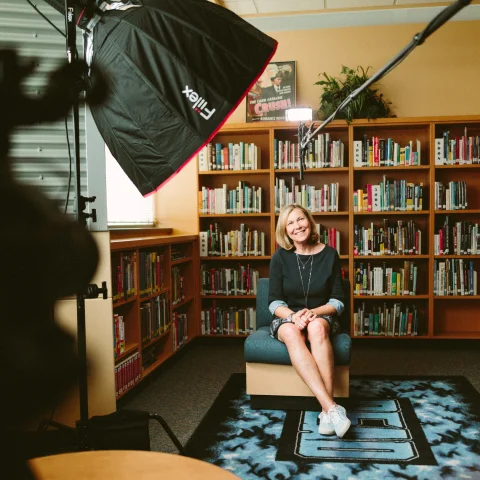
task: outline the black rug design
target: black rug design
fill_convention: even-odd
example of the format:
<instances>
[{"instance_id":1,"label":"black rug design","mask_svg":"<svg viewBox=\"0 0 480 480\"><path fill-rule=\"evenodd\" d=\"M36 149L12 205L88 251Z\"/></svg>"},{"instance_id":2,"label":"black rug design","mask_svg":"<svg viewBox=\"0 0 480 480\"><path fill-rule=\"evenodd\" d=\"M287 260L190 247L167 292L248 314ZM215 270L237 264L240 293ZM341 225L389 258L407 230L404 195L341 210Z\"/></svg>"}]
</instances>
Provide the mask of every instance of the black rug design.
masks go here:
<instances>
[{"instance_id":1,"label":"black rug design","mask_svg":"<svg viewBox=\"0 0 480 480\"><path fill-rule=\"evenodd\" d=\"M252 410L249 397L245 392L245 374L233 374L186 445L190 456L215 464L232 472L244 480L266 479L270 480L307 480L348 479L363 480L410 479L414 480L480 478L480 395L463 376L414 376L372 376L350 377L350 399L338 399L345 406L353 425L344 438L319 436L317 429L317 417L320 409L302 407L303 411L265 410Z\"/></svg>"},{"instance_id":2,"label":"black rug design","mask_svg":"<svg viewBox=\"0 0 480 480\"><path fill-rule=\"evenodd\" d=\"M437 465L419 421L408 398L378 399L349 398L341 400L341 404L346 408L353 425L343 438L319 435L317 422L318 412L310 411L288 411L285 418L283 430L279 440L276 460L312 463L328 461L335 462L367 462L400 464L405 463L423 465Z\"/></svg>"}]
</instances>

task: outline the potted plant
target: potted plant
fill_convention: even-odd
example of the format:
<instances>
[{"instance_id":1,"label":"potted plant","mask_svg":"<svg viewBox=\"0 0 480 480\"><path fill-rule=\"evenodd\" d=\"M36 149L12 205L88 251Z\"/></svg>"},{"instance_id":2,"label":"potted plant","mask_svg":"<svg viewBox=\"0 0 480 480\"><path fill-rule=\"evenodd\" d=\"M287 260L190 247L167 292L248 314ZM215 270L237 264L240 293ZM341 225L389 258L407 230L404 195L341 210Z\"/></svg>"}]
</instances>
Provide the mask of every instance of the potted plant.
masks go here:
<instances>
[{"instance_id":1,"label":"potted plant","mask_svg":"<svg viewBox=\"0 0 480 480\"><path fill-rule=\"evenodd\" d=\"M319 85L323 87L323 92L320 98L320 105L318 113L319 118L328 118L349 95L369 79L368 71L371 69L370 65L366 70L359 65L355 70L343 65L340 74L345 76L344 81L324 73L320 74L324 79L318 81L314 85ZM346 119L349 124L354 118L366 118L370 119L377 118L394 117L390 109L391 102L384 100L383 93L379 93L377 88L370 86L364 90L342 110L338 112L336 119Z\"/></svg>"}]
</instances>

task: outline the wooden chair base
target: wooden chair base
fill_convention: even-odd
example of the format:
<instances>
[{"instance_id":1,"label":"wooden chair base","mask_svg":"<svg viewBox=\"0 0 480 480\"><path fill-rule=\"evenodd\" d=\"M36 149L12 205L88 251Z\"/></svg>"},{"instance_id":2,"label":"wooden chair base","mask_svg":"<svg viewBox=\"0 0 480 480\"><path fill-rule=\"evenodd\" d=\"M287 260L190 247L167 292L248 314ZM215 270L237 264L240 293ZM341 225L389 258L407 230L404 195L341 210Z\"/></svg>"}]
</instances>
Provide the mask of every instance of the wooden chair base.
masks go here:
<instances>
[{"instance_id":1,"label":"wooden chair base","mask_svg":"<svg viewBox=\"0 0 480 480\"><path fill-rule=\"evenodd\" d=\"M248 395L271 396L313 397L312 392L298 375L292 365L283 365L259 363L250 363L246 362L246 386ZM339 398L349 397L349 365L336 366L334 370L334 397Z\"/></svg>"}]
</instances>

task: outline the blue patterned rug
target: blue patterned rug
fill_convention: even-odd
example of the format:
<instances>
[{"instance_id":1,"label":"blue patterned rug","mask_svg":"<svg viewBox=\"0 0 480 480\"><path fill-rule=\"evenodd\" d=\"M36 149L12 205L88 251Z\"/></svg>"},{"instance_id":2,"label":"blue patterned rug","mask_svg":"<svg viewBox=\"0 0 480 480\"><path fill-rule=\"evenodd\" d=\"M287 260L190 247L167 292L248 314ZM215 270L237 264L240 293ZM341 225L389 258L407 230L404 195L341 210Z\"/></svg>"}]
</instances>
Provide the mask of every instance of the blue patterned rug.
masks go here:
<instances>
[{"instance_id":1,"label":"blue patterned rug","mask_svg":"<svg viewBox=\"0 0 480 480\"><path fill-rule=\"evenodd\" d=\"M363 480L386 479L480 479L480 395L464 377L454 376L446 377L352 376L350 383L350 398L338 401L346 407L353 426L344 438L320 436L317 431L317 411L253 410L245 390L245 374L233 374L186 445L189 455L217 465L232 472L244 480L265 479L272 480L301 479L358 479Z\"/></svg>"}]
</instances>

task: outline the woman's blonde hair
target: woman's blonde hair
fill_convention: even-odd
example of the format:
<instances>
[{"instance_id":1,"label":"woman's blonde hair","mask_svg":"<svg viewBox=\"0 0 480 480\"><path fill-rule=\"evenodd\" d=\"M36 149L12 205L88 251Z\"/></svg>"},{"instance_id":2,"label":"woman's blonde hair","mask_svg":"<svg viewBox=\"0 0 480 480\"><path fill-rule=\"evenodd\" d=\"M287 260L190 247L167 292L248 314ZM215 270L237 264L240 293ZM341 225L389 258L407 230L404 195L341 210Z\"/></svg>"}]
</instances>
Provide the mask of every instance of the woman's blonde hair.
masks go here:
<instances>
[{"instance_id":1,"label":"woman's blonde hair","mask_svg":"<svg viewBox=\"0 0 480 480\"><path fill-rule=\"evenodd\" d=\"M287 250L294 248L293 242L287 234L286 229L287 218L294 209L300 209L308 220L310 225L311 233L309 241L310 244L314 244L319 242L320 238L315 222L310 212L300 205L294 204L283 206L280 212L276 228L275 238L278 245Z\"/></svg>"}]
</instances>

